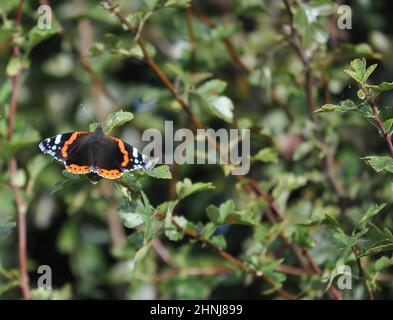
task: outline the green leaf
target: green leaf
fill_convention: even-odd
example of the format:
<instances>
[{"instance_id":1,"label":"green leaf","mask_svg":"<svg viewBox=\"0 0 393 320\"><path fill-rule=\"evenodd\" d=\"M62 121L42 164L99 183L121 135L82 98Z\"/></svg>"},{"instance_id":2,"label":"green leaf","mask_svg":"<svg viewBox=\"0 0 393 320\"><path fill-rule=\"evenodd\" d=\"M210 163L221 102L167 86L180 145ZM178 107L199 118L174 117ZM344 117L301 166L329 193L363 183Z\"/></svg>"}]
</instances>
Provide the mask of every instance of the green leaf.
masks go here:
<instances>
[{"instance_id":1,"label":"green leaf","mask_svg":"<svg viewBox=\"0 0 393 320\"><path fill-rule=\"evenodd\" d=\"M143 201L139 199L138 200L126 201L126 203L122 205L119 209L119 213L124 221L124 225L129 228L134 228L138 226L147 222L151 219L151 210L150 205L146 201L148 200Z\"/></svg>"},{"instance_id":2,"label":"green leaf","mask_svg":"<svg viewBox=\"0 0 393 320\"><path fill-rule=\"evenodd\" d=\"M183 199L192 194L198 192L205 190L214 189L214 187L212 183L206 183L198 182L193 184L191 180L187 178L182 181L177 182L176 187L176 191L179 198L179 199Z\"/></svg>"},{"instance_id":3,"label":"green leaf","mask_svg":"<svg viewBox=\"0 0 393 320\"><path fill-rule=\"evenodd\" d=\"M360 255L360 257L373 255L375 254L379 254L384 252L391 251L393 250L393 242L389 241L381 241L369 247L363 252Z\"/></svg>"},{"instance_id":4,"label":"green leaf","mask_svg":"<svg viewBox=\"0 0 393 320\"><path fill-rule=\"evenodd\" d=\"M53 26L52 28L48 29L41 29L36 26L33 26L30 30L28 34L27 41L24 41L22 44L23 49L29 52L36 46L40 43L58 33L59 33L60 29L57 27Z\"/></svg>"},{"instance_id":5,"label":"green leaf","mask_svg":"<svg viewBox=\"0 0 393 320\"><path fill-rule=\"evenodd\" d=\"M393 259L385 256L383 256L376 261L374 266L375 266L376 271L378 271L379 272L384 270L393 265Z\"/></svg>"},{"instance_id":6,"label":"green leaf","mask_svg":"<svg viewBox=\"0 0 393 320\"><path fill-rule=\"evenodd\" d=\"M153 169L145 171L146 174L154 178L161 179L171 179L172 177L170 169L168 165L162 165L160 166L154 167Z\"/></svg>"},{"instance_id":7,"label":"green leaf","mask_svg":"<svg viewBox=\"0 0 393 320\"><path fill-rule=\"evenodd\" d=\"M356 104L352 101L350 100L346 100L341 102L338 105L334 104L326 104L324 105L320 108L315 111L317 113L331 112L335 111L342 112L346 112L350 111L357 110Z\"/></svg>"},{"instance_id":8,"label":"green leaf","mask_svg":"<svg viewBox=\"0 0 393 320\"><path fill-rule=\"evenodd\" d=\"M382 204L380 205L375 205L369 208L365 214L364 215L359 222L360 225L362 225L368 222L370 218L378 214L386 205L387 204Z\"/></svg>"},{"instance_id":9,"label":"green leaf","mask_svg":"<svg viewBox=\"0 0 393 320\"><path fill-rule=\"evenodd\" d=\"M383 122L383 124L385 128L388 132L391 132L393 128L393 118L392 118L390 119L389 119Z\"/></svg>"},{"instance_id":10,"label":"green leaf","mask_svg":"<svg viewBox=\"0 0 393 320\"><path fill-rule=\"evenodd\" d=\"M227 83L221 80L217 79L213 79L206 82L200 86L197 90L197 92L201 95L205 97L213 96L217 96L221 94L225 89L227 85Z\"/></svg>"},{"instance_id":11,"label":"green leaf","mask_svg":"<svg viewBox=\"0 0 393 320\"><path fill-rule=\"evenodd\" d=\"M167 7L171 7L178 8L180 9L189 7L191 3L191 0L170 0L166 1L164 6Z\"/></svg>"},{"instance_id":12,"label":"green leaf","mask_svg":"<svg viewBox=\"0 0 393 320\"><path fill-rule=\"evenodd\" d=\"M363 158L376 172L387 171L391 173L393 173L393 159L389 156L371 156Z\"/></svg>"},{"instance_id":13,"label":"green leaf","mask_svg":"<svg viewBox=\"0 0 393 320\"><path fill-rule=\"evenodd\" d=\"M220 207L217 207L213 205L208 206L206 210L208 216L210 220L216 224L223 224L228 216L234 212L235 210L235 204L233 200L228 200L228 201L220 205Z\"/></svg>"},{"instance_id":14,"label":"green leaf","mask_svg":"<svg viewBox=\"0 0 393 320\"><path fill-rule=\"evenodd\" d=\"M8 64L7 63L6 71L7 75L11 77L22 71L23 69L27 69L29 66L29 60L22 56L17 56L19 57L12 56Z\"/></svg>"},{"instance_id":15,"label":"green leaf","mask_svg":"<svg viewBox=\"0 0 393 320\"><path fill-rule=\"evenodd\" d=\"M186 218L182 216L175 216L171 219L165 221L165 234L169 240L174 241L180 241L184 236L184 231L183 231L188 225L189 224ZM177 226L173 223L176 222Z\"/></svg>"},{"instance_id":16,"label":"green leaf","mask_svg":"<svg viewBox=\"0 0 393 320\"><path fill-rule=\"evenodd\" d=\"M365 84L369 77L375 69L377 66L376 64L369 66L366 70L366 61L363 57L362 59L356 59L351 62L351 69L345 69L344 72L346 73L362 85L366 85Z\"/></svg>"},{"instance_id":17,"label":"green leaf","mask_svg":"<svg viewBox=\"0 0 393 320\"><path fill-rule=\"evenodd\" d=\"M234 106L232 100L230 99L226 96L218 96L213 102L212 100L212 105L214 108L215 114L220 118L230 123L233 121L233 114Z\"/></svg>"},{"instance_id":18,"label":"green leaf","mask_svg":"<svg viewBox=\"0 0 393 320\"><path fill-rule=\"evenodd\" d=\"M217 207L213 205L209 205L206 209L207 214L209 218L215 225L230 224L258 225L258 220L254 212L250 211L235 211L235 204L233 200L229 200Z\"/></svg>"},{"instance_id":19,"label":"green leaf","mask_svg":"<svg viewBox=\"0 0 393 320\"><path fill-rule=\"evenodd\" d=\"M277 163L278 161L278 155L276 151L271 148L263 148L252 158L255 160L257 160L262 162L266 162Z\"/></svg>"},{"instance_id":20,"label":"green leaf","mask_svg":"<svg viewBox=\"0 0 393 320\"><path fill-rule=\"evenodd\" d=\"M378 94L385 91L393 90L393 82L383 82L378 85L370 85L366 84L366 87L372 91L373 93Z\"/></svg>"},{"instance_id":21,"label":"green leaf","mask_svg":"<svg viewBox=\"0 0 393 320\"><path fill-rule=\"evenodd\" d=\"M225 249L227 245L226 242L225 237L222 235L214 235L210 240L210 242L214 244L216 246L221 249Z\"/></svg>"},{"instance_id":22,"label":"green leaf","mask_svg":"<svg viewBox=\"0 0 393 320\"><path fill-rule=\"evenodd\" d=\"M105 134L109 134L115 127L119 127L132 120L134 115L130 112L118 111L110 114L109 115L104 125L103 126Z\"/></svg>"}]
</instances>

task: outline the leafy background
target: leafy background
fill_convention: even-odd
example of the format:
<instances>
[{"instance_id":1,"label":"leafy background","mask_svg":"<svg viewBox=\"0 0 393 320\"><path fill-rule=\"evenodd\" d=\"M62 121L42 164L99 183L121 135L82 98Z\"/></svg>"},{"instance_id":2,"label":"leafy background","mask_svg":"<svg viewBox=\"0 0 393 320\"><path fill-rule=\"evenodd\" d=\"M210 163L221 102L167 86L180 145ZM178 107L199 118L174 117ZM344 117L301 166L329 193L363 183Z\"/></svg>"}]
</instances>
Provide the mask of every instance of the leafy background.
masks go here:
<instances>
[{"instance_id":1,"label":"leafy background","mask_svg":"<svg viewBox=\"0 0 393 320\"><path fill-rule=\"evenodd\" d=\"M352 11L352 29L337 29L339 1L219 0L195 1L175 0L111 1L11 1L1 1L0 64L0 296L4 299L179 299L221 298L264 299L389 299L393 297L392 251L393 247L392 194L393 150L391 146L392 54L391 4L386 1L348 1ZM116 182L66 174L58 163L41 154L37 146L40 140L58 133L95 127L81 103L113 134L140 148L142 131L149 128L163 129L165 120L173 120L176 128L249 128L251 132L251 170L245 177L235 177L229 174L232 165L183 165L157 166L147 172L132 172ZM336 267L345 264L352 269L352 290L338 290L336 279L329 284L329 276L338 273ZM37 267L49 264L53 275L52 290L37 289ZM53 14L51 30L40 30L37 26L39 5L50 5Z\"/></svg>"}]
</instances>

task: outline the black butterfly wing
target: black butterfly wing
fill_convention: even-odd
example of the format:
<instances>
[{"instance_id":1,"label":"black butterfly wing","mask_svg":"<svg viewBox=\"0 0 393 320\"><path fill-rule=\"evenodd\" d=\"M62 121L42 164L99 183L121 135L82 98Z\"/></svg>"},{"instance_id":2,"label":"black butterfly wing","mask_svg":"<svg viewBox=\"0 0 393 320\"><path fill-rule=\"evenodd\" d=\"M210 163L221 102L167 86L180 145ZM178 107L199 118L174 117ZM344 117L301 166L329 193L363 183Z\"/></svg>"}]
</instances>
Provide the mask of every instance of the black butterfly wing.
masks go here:
<instances>
[{"instance_id":1,"label":"black butterfly wing","mask_svg":"<svg viewBox=\"0 0 393 320\"><path fill-rule=\"evenodd\" d=\"M59 161L65 163L66 159L77 149L90 134L90 132L75 131L77 132L71 132L57 135L46 139L42 141L39 145L40 150L44 153L50 154L54 158Z\"/></svg>"},{"instance_id":2,"label":"black butterfly wing","mask_svg":"<svg viewBox=\"0 0 393 320\"><path fill-rule=\"evenodd\" d=\"M112 179L116 179L122 176L124 172L139 169L145 169L148 167L149 159L133 147L122 140L108 135L100 144L100 148L96 154L96 173L105 178Z\"/></svg>"}]
</instances>

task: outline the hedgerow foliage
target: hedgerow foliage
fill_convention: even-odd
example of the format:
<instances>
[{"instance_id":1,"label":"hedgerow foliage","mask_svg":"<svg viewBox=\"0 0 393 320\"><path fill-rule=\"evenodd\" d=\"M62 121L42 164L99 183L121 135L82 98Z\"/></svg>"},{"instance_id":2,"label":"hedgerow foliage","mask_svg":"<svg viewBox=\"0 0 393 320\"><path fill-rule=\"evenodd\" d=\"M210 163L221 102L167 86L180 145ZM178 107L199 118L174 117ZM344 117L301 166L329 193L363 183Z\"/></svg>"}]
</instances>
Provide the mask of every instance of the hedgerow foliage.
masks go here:
<instances>
[{"instance_id":1,"label":"hedgerow foliage","mask_svg":"<svg viewBox=\"0 0 393 320\"><path fill-rule=\"evenodd\" d=\"M13 1L1 1L0 75L0 298L64 299L93 298L133 299L267 298L278 299L356 299L389 298L393 297L392 276L393 222L392 218L393 164L391 101L392 51L389 9L380 10L376 2L352 2L352 29L337 29L338 7L334 1L254 1L250 0L214 1L164 0L123 1ZM130 172L117 181L106 181L65 172L59 163L40 153L37 145L41 139L64 132L93 129L96 125L82 109L85 104L97 121L104 123L105 130L140 148L141 133L148 128L164 129L164 120L173 120L176 128L247 128L251 130L251 170L246 176L231 176L232 165L158 165L146 171ZM52 290L37 289L38 268L42 264L52 268ZM52 13L52 28L42 30L37 26L39 5L49 5ZM341 277L341 266L349 266L352 288L340 289L334 276Z\"/></svg>"}]
</instances>

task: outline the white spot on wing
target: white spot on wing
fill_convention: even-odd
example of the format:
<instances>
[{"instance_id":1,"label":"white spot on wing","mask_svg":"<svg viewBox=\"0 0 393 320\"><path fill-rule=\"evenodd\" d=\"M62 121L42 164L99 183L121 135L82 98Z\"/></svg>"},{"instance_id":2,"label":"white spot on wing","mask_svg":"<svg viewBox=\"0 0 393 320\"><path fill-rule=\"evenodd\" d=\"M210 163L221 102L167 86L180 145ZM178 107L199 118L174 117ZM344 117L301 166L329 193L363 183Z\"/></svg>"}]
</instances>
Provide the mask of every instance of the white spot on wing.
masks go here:
<instances>
[{"instance_id":1,"label":"white spot on wing","mask_svg":"<svg viewBox=\"0 0 393 320\"><path fill-rule=\"evenodd\" d=\"M136 158L137 158L138 154L138 150L135 148L133 148L133 157Z\"/></svg>"},{"instance_id":2,"label":"white spot on wing","mask_svg":"<svg viewBox=\"0 0 393 320\"><path fill-rule=\"evenodd\" d=\"M61 134L57 135L54 143L57 144L59 144L61 140L61 135L59 135Z\"/></svg>"}]
</instances>

